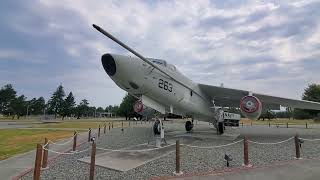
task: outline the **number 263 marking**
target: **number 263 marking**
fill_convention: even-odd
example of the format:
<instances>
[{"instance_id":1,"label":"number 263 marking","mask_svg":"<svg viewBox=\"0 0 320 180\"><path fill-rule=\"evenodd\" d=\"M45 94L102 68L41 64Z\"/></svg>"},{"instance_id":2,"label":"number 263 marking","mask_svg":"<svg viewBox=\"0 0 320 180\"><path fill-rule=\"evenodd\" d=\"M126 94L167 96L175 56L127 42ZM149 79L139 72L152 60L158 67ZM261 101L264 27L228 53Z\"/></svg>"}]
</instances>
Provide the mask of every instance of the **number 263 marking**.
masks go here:
<instances>
[{"instance_id":1,"label":"number 263 marking","mask_svg":"<svg viewBox=\"0 0 320 180\"><path fill-rule=\"evenodd\" d=\"M172 92L172 88L173 88L172 84L168 82L163 80L164 79L159 79L158 87L162 89L167 90L170 92Z\"/></svg>"}]
</instances>

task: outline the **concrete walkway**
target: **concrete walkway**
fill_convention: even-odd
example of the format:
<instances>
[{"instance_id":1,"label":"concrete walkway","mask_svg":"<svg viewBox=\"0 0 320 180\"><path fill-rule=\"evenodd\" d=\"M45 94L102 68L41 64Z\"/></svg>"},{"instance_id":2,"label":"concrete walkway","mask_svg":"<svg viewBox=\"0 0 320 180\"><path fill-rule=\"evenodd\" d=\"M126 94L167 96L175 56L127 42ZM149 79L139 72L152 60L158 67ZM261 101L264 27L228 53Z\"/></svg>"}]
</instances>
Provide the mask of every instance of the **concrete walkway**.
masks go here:
<instances>
[{"instance_id":1,"label":"concrete walkway","mask_svg":"<svg viewBox=\"0 0 320 180\"><path fill-rule=\"evenodd\" d=\"M316 180L320 179L320 159L303 159L301 160L292 161L272 166L264 167L260 167L248 169L234 169L229 172L220 172L212 173L207 175L187 177L181 177L173 178L171 179L184 180L258 180L256 179L263 180L280 180L278 179L285 180L299 179L308 180Z\"/></svg>"},{"instance_id":2,"label":"concrete walkway","mask_svg":"<svg viewBox=\"0 0 320 180\"><path fill-rule=\"evenodd\" d=\"M30 169L34 167L35 157L35 150L25 153L0 161L0 179L12 179L14 178L21 173ZM73 142L72 140L64 145L51 145L49 148L52 150L59 152L63 152L71 148L72 148ZM87 131L83 133L80 133L77 137L77 144L87 141L88 135ZM57 154L49 152L49 159L54 157L58 155ZM57 143L61 144L70 140L70 138L63 140L55 143Z\"/></svg>"}]
</instances>

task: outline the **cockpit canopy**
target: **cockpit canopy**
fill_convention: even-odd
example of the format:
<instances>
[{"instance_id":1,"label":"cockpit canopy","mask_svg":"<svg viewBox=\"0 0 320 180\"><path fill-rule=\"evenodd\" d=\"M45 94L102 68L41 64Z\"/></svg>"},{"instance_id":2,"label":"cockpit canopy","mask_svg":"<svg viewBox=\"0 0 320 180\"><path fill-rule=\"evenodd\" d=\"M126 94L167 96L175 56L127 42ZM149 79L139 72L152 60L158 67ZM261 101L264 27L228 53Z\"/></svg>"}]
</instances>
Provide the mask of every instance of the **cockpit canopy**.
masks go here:
<instances>
[{"instance_id":1,"label":"cockpit canopy","mask_svg":"<svg viewBox=\"0 0 320 180\"><path fill-rule=\"evenodd\" d=\"M176 67L175 66L171 64L167 64L167 62L166 61L161 59L147 58L149 60L153 63L159 65L166 67L172 70L172 71L176 71Z\"/></svg>"}]
</instances>

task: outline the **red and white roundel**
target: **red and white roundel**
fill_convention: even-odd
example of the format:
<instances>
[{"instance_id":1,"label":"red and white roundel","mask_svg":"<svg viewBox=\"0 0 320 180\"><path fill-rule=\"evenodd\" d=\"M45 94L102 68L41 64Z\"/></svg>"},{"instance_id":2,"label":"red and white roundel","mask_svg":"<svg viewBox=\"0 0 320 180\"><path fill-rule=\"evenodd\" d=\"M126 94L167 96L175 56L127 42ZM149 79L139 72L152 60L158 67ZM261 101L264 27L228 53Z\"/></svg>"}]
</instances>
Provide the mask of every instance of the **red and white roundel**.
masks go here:
<instances>
[{"instance_id":1,"label":"red and white roundel","mask_svg":"<svg viewBox=\"0 0 320 180\"><path fill-rule=\"evenodd\" d=\"M261 103L258 98L257 98L253 96L246 96L242 98L240 102L240 109L247 113L253 113L257 111L261 108Z\"/></svg>"},{"instance_id":2,"label":"red and white roundel","mask_svg":"<svg viewBox=\"0 0 320 180\"><path fill-rule=\"evenodd\" d=\"M141 101L135 101L137 102L133 105L135 106L133 107L135 112L139 113L143 111L143 105Z\"/></svg>"}]
</instances>

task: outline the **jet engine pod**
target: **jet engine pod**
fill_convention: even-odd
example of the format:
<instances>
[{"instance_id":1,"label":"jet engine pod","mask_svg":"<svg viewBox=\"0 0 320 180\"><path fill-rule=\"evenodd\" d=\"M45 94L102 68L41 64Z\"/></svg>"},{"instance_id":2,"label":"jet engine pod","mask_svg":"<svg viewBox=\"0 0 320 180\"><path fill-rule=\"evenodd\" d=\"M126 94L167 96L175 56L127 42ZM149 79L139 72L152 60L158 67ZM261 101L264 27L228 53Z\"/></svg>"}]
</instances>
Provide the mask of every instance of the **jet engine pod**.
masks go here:
<instances>
[{"instance_id":1,"label":"jet engine pod","mask_svg":"<svg viewBox=\"0 0 320 180\"><path fill-rule=\"evenodd\" d=\"M262 109L262 104L260 100L257 97L248 95L248 96L243 97L240 101L240 109L243 115L248 118L251 119L256 119L261 115Z\"/></svg>"},{"instance_id":2,"label":"jet engine pod","mask_svg":"<svg viewBox=\"0 0 320 180\"><path fill-rule=\"evenodd\" d=\"M140 113L145 109L143 103L142 102L138 100L139 101L136 101L133 107L133 108L136 113Z\"/></svg>"}]
</instances>

